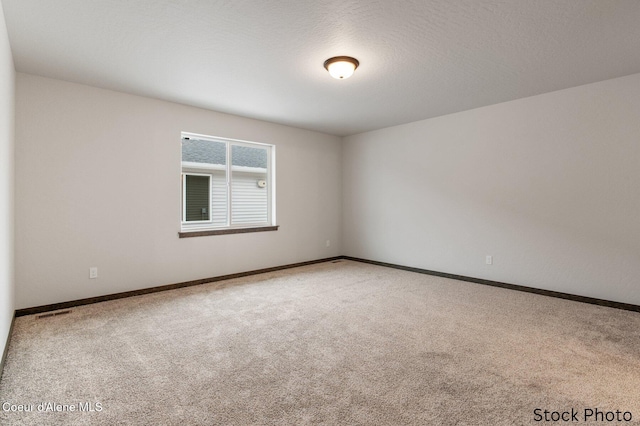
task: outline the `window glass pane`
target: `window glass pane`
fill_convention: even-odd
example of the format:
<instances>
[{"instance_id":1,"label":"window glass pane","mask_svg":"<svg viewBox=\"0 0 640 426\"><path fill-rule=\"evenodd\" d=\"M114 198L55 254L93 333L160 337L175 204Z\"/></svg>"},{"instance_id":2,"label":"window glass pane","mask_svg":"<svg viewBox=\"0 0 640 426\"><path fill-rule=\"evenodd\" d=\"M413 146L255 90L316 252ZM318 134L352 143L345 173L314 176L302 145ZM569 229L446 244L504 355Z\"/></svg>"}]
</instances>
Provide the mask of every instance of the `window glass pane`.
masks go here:
<instances>
[{"instance_id":1,"label":"window glass pane","mask_svg":"<svg viewBox=\"0 0 640 426\"><path fill-rule=\"evenodd\" d=\"M227 191L228 193L226 169L227 162L226 153L226 143L217 141L203 140L188 138L182 138L182 166L183 172L205 173L210 174L212 179L210 199L211 203L210 208L212 226L227 226Z\"/></svg>"},{"instance_id":2,"label":"window glass pane","mask_svg":"<svg viewBox=\"0 0 640 426\"><path fill-rule=\"evenodd\" d=\"M267 149L265 148L246 147L246 146L233 145L232 150L233 166L237 166L257 168L267 169Z\"/></svg>"},{"instance_id":3,"label":"window glass pane","mask_svg":"<svg viewBox=\"0 0 640 426\"><path fill-rule=\"evenodd\" d=\"M208 221L210 217L209 214L210 199L209 188L210 176L185 175L185 221Z\"/></svg>"},{"instance_id":4,"label":"window glass pane","mask_svg":"<svg viewBox=\"0 0 640 426\"><path fill-rule=\"evenodd\" d=\"M182 157L183 167L192 163L199 163L197 167L201 167L204 165L226 165L226 144L221 142L193 139L182 139Z\"/></svg>"},{"instance_id":5,"label":"window glass pane","mask_svg":"<svg viewBox=\"0 0 640 426\"><path fill-rule=\"evenodd\" d=\"M267 175L267 149L262 147L256 148L237 145L231 145L232 166L231 170L232 204L232 224L259 224L268 222L268 196Z\"/></svg>"}]
</instances>

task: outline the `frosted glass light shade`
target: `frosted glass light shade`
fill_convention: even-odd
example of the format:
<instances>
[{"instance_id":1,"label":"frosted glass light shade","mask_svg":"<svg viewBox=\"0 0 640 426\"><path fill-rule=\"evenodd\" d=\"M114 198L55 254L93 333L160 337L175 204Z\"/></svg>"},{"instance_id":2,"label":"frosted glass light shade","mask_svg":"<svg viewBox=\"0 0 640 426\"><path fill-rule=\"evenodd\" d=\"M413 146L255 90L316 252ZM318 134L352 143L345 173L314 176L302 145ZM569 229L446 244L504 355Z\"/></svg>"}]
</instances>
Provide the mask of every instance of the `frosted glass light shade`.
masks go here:
<instances>
[{"instance_id":1,"label":"frosted glass light shade","mask_svg":"<svg viewBox=\"0 0 640 426\"><path fill-rule=\"evenodd\" d=\"M343 56L338 57L334 57L326 60L324 66L332 77L338 79L345 79L350 77L358 66L359 62L354 58Z\"/></svg>"}]
</instances>

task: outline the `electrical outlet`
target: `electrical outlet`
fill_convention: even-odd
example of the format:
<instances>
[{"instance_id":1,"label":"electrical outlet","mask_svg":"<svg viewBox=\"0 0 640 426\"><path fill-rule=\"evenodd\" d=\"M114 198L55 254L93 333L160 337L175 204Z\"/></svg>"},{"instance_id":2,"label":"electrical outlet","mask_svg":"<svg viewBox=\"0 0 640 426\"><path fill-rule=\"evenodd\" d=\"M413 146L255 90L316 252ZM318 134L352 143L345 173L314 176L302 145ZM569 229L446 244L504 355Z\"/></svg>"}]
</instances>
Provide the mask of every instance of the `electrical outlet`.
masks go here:
<instances>
[{"instance_id":1,"label":"electrical outlet","mask_svg":"<svg viewBox=\"0 0 640 426\"><path fill-rule=\"evenodd\" d=\"M493 259L491 255L487 255L486 258L486 264L488 265L492 265L493 263Z\"/></svg>"},{"instance_id":2,"label":"electrical outlet","mask_svg":"<svg viewBox=\"0 0 640 426\"><path fill-rule=\"evenodd\" d=\"M90 267L89 273L89 277L90 279L94 279L98 278L98 268L96 267Z\"/></svg>"},{"instance_id":3,"label":"electrical outlet","mask_svg":"<svg viewBox=\"0 0 640 426\"><path fill-rule=\"evenodd\" d=\"M326 240L326 247L330 247L331 243L330 240Z\"/></svg>"}]
</instances>

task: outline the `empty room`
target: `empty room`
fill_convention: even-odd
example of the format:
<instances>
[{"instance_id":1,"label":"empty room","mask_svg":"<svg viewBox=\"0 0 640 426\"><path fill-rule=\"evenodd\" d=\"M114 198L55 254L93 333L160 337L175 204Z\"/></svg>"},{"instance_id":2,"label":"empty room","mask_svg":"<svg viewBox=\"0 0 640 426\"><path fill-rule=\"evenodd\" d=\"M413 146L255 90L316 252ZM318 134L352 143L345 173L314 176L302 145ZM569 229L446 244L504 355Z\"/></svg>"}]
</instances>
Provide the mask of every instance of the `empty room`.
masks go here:
<instances>
[{"instance_id":1,"label":"empty room","mask_svg":"<svg viewBox=\"0 0 640 426\"><path fill-rule=\"evenodd\" d=\"M0 425L475 425L640 424L640 2L636 0L283 0L0 0Z\"/></svg>"}]
</instances>

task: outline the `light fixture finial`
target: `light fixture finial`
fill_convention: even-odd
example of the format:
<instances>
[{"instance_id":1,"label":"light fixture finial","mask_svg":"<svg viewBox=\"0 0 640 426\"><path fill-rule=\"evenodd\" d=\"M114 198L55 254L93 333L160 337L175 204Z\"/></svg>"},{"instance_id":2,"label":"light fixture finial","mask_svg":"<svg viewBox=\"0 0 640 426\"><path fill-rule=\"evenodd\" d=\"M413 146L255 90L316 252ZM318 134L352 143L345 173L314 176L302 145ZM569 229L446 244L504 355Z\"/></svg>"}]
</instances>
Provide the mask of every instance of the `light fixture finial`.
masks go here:
<instances>
[{"instance_id":1,"label":"light fixture finial","mask_svg":"<svg viewBox=\"0 0 640 426\"><path fill-rule=\"evenodd\" d=\"M355 70L359 65L359 61L353 57L343 56L338 56L327 59L324 63L324 66L330 74L333 77L337 79L344 79L348 78L353 74Z\"/></svg>"}]
</instances>

